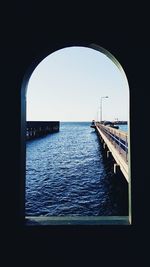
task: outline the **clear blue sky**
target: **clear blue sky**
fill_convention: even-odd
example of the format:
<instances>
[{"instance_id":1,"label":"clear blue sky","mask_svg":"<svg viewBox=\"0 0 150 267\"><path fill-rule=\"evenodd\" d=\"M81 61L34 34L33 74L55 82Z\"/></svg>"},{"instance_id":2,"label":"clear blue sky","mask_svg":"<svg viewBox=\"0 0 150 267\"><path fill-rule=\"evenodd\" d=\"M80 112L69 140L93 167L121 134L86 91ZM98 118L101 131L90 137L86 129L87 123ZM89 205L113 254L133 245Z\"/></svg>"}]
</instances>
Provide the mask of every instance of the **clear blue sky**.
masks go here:
<instances>
[{"instance_id":1,"label":"clear blue sky","mask_svg":"<svg viewBox=\"0 0 150 267\"><path fill-rule=\"evenodd\" d=\"M100 100L101 96L107 96L110 98L103 99L102 103L103 111L103 120L113 120L117 118L120 120L128 120L128 110L129 94L127 82L117 66L104 54L91 48L81 47L68 47L55 52L46 57L35 69L30 78L27 90L27 120L45 120L52 121L50 120L69 121L90 121L93 119L99 119L100 115Z\"/></svg>"}]
</instances>

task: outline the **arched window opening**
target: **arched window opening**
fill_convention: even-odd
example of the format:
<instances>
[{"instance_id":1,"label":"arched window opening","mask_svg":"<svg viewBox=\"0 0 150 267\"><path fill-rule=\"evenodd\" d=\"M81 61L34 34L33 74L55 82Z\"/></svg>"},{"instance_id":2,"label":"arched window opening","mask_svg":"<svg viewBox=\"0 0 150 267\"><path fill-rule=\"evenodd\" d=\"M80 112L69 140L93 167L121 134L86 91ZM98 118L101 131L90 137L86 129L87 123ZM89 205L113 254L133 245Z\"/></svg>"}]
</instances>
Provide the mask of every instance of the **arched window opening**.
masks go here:
<instances>
[{"instance_id":1,"label":"arched window opening","mask_svg":"<svg viewBox=\"0 0 150 267\"><path fill-rule=\"evenodd\" d=\"M51 53L33 65L24 79L22 87L22 137L21 141L22 147L22 174L24 178L24 188L23 215L27 224L110 224L131 224L131 200L130 145L129 94L128 82L124 71L121 65L111 53L99 46L92 44L85 46L72 46L63 48Z\"/></svg>"}]
</instances>

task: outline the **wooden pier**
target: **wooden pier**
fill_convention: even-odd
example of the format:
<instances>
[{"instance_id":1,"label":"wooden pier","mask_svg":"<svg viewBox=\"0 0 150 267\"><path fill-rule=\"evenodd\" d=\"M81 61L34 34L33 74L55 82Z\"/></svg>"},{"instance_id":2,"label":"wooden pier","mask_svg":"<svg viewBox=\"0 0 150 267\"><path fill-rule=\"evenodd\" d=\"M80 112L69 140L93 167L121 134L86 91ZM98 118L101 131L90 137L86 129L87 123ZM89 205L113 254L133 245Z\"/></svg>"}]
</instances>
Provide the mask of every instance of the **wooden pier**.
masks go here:
<instances>
[{"instance_id":1,"label":"wooden pier","mask_svg":"<svg viewBox=\"0 0 150 267\"><path fill-rule=\"evenodd\" d=\"M110 155L111 154L115 160L116 163L114 165L114 173L116 173L119 171L121 171L128 182L129 182L128 167L128 134L124 132L117 129L113 129L112 127L108 126L106 126L98 122L94 122L95 128L99 136L102 143L103 143L103 147L106 151L107 155L108 158Z\"/></svg>"},{"instance_id":2,"label":"wooden pier","mask_svg":"<svg viewBox=\"0 0 150 267\"><path fill-rule=\"evenodd\" d=\"M59 131L59 121L27 121L26 124L26 140L29 140L44 136L48 135L46 134L54 133Z\"/></svg>"}]
</instances>

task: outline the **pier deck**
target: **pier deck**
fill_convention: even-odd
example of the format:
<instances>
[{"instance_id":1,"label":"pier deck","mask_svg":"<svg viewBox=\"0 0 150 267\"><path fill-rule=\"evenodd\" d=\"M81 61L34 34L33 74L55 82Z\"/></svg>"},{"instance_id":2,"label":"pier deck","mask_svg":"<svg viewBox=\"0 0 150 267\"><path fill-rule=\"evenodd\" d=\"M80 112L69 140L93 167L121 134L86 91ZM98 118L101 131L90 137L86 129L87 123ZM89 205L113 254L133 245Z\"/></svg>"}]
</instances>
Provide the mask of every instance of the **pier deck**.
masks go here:
<instances>
[{"instance_id":1,"label":"pier deck","mask_svg":"<svg viewBox=\"0 0 150 267\"><path fill-rule=\"evenodd\" d=\"M98 122L95 122L95 128L100 138L103 143L103 147L106 148L107 148L107 157L111 153L116 162L114 165L114 170L115 174L119 169L122 172L127 181L128 182L129 182L128 171L128 137L127 133L124 132L113 128L108 126L104 126L104 125Z\"/></svg>"}]
</instances>

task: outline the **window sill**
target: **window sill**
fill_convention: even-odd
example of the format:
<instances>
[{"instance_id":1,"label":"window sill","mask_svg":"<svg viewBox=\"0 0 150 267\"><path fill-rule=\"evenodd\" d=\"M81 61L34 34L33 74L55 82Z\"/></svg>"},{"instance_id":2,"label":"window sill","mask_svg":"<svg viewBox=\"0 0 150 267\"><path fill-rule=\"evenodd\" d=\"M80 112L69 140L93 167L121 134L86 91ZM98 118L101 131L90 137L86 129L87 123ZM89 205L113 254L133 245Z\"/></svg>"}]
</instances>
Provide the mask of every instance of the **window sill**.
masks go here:
<instances>
[{"instance_id":1,"label":"window sill","mask_svg":"<svg viewBox=\"0 0 150 267\"><path fill-rule=\"evenodd\" d=\"M25 219L25 223L27 226L32 225L56 225L131 225L130 221L128 216L82 216L58 216L27 216Z\"/></svg>"}]
</instances>

